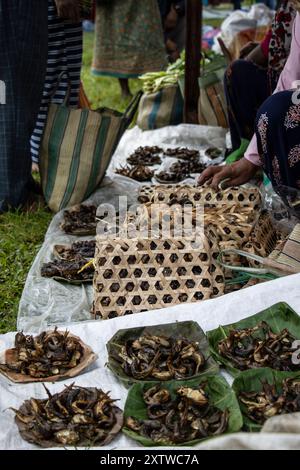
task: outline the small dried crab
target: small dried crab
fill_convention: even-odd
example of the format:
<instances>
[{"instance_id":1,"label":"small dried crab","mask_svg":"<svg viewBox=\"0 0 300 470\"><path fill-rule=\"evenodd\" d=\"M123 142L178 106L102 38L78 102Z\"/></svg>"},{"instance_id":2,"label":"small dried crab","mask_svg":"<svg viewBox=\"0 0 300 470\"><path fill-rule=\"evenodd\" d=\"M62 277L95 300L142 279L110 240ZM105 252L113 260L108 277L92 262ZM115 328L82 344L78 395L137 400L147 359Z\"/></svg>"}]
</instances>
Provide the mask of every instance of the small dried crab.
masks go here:
<instances>
[{"instance_id":1,"label":"small dried crab","mask_svg":"<svg viewBox=\"0 0 300 470\"><path fill-rule=\"evenodd\" d=\"M54 331L44 332L35 337L29 335L25 335L21 332L16 334L15 339L15 348L10 351L14 359L1 366L1 370L8 371L12 371L35 378L44 378L62 374L78 365L82 358L84 353L83 344L75 337L70 335L68 331L63 333L55 329Z\"/></svg>"},{"instance_id":2,"label":"small dried crab","mask_svg":"<svg viewBox=\"0 0 300 470\"><path fill-rule=\"evenodd\" d=\"M282 391L280 392L276 389L275 385L271 385L266 382L262 384L262 392L240 392L238 399L245 406L247 411L246 413L249 418L255 422L261 425L270 417L280 414L291 413L300 411L300 379L289 378L282 381Z\"/></svg>"},{"instance_id":3,"label":"small dried crab","mask_svg":"<svg viewBox=\"0 0 300 470\"><path fill-rule=\"evenodd\" d=\"M37 399L33 398L25 401L19 410L12 409L15 413L15 420L21 435L27 441L44 447L63 446L96 446L107 445L118 433L122 429L123 419L122 411L113 403L117 400L111 399L109 395L100 389L79 387L72 384L59 393L52 395L46 387L45 388L48 395L48 399Z\"/></svg>"},{"instance_id":4,"label":"small dried crab","mask_svg":"<svg viewBox=\"0 0 300 470\"><path fill-rule=\"evenodd\" d=\"M96 228L97 224L96 219L96 215L97 207L93 205L82 204L76 206L69 210L64 210L64 221L61 226L62 230L69 234L76 234L80 235L91 234L96 234Z\"/></svg>"},{"instance_id":5,"label":"small dried crab","mask_svg":"<svg viewBox=\"0 0 300 470\"><path fill-rule=\"evenodd\" d=\"M151 181L154 175L154 171L149 168L146 166L141 165L121 167L121 168L115 170L116 173L130 178L135 180L139 182L142 182Z\"/></svg>"},{"instance_id":6,"label":"small dried crab","mask_svg":"<svg viewBox=\"0 0 300 470\"><path fill-rule=\"evenodd\" d=\"M177 338L162 336L141 336L135 340L128 340L120 351L118 360L122 361L122 367L127 375L137 380L154 379L163 381L167 380L188 378L197 374L205 368L206 360L200 349L198 343L192 342L185 338Z\"/></svg>"},{"instance_id":7,"label":"small dried crab","mask_svg":"<svg viewBox=\"0 0 300 470\"><path fill-rule=\"evenodd\" d=\"M74 281L81 281L92 282L94 274L94 266L93 261L87 262L89 261L85 259L78 255L71 261L67 260L56 260L43 264L41 271L41 277L52 278L59 280Z\"/></svg>"},{"instance_id":8,"label":"small dried crab","mask_svg":"<svg viewBox=\"0 0 300 470\"><path fill-rule=\"evenodd\" d=\"M167 156L177 158L183 160L187 160L198 159L200 155L198 150L195 150L186 148L182 148L178 147L179 148L171 148L164 150L164 155Z\"/></svg>"},{"instance_id":9,"label":"small dried crab","mask_svg":"<svg viewBox=\"0 0 300 470\"><path fill-rule=\"evenodd\" d=\"M293 347L294 338L286 328L277 334L273 333L270 326L266 322L262 321L253 328L243 329L231 330L226 338L218 343L218 350L221 355L232 362L235 367L241 370L264 367L270 367L277 370L284 371L288 371L299 370L299 366L292 363L292 355L295 350Z\"/></svg>"},{"instance_id":10,"label":"small dried crab","mask_svg":"<svg viewBox=\"0 0 300 470\"><path fill-rule=\"evenodd\" d=\"M152 146L154 147L140 147L136 149L134 153L127 158L127 162L130 164L135 165L152 166L161 163L161 159L159 155L163 150L156 146Z\"/></svg>"},{"instance_id":11,"label":"small dried crab","mask_svg":"<svg viewBox=\"0 0 300 470\"><path fill-rule=\"evenodd\" d=\"M205 391L206 384L202 384L202 388L179 387L176 392L176 397L173 399L168 391L159 385L152 387L145 392L143 396L144 401L147 406L148 419L138 420L132 417L128 417L125 424L128 428L157 443L168 444L180 444L198 439L219 435L225 432L228 428L229 414L227 410L222 410L210 404L209 397Z\"/></svg>"}]
</instances>

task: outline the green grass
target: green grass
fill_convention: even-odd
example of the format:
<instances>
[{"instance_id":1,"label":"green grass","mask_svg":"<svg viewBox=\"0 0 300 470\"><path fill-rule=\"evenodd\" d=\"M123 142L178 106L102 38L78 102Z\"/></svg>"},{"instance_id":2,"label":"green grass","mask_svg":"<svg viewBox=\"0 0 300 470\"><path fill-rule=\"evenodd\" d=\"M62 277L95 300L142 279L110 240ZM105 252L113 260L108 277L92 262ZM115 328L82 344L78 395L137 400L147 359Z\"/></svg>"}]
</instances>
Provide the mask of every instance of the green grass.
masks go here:
<instances>
[{"instance_id":1,"label":"green grass","mask_svg":"<svg viewBox=\"0 0 300 470\"><path fill-rule=\"evenodd\" d=\"M52 217L51 213L44 209L40 209L36 212L32 213L25 213L17 212L9 213L0 216L0 318L0 333L4 333L16 329L16 319L19 301L27 274L34 259L43 241L45 232Z\"/></svg>"}]
</instances>

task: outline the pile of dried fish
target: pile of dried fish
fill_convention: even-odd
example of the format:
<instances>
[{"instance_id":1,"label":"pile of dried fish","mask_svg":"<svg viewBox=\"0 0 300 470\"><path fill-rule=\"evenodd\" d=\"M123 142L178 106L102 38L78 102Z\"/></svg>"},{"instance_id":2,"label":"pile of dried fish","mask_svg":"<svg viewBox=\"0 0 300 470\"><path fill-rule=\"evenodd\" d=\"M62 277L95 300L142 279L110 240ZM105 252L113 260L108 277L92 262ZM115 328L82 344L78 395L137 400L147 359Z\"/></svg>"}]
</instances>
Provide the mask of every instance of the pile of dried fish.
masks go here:
<instances>
[{"instance_id":1,"label":"pile of dried fish","mask_svg":"<svg viewBox=\"0 0 300 470\"><path fill-rule=\"evenodd\" d=\"M156 173L155 174L155 179L160 183L174 184L182 181L187 178L188 175L179 171L175 172L167 171L161 171Z\"/></svg>"},{"instance_id":2,"label":"pile of dried fish","mask_svg":"<svg viewBox=\"0 0 300 470\"><path fill-rule=\"evenodd\" d=\"M172 399L169 391L157 385L144 392L143 399L147 407L148 419L142 420L138 420L132 417L126 418L126 426L130 429L151 440L157 443L174 444L178 444L224 433L228 429L229 412L226 410L223 411L210 404L208 395L205 391L205 384L200 388L191 388L183 386L178 388L176 392L176 398Z\"/></svg>"},{"instance_id":3,"label":"pile of dried fish","mask_svg":"<svg viewBox=\"0 0 300 470\"><path fill-rule=\"evenodd\" d=\"M59 280L72 281L90 282L93 280L94 272L94 267L93 262L90 262L79 255L76 255L71 261L62 259L46 263L42 265L41 272L41 277L51 278Z\"/></svg>"},{"instance_id":4,"label":"pile of dried fish","mask_svg":"<svg viewBox=\"0 0 300 470\"><path fill-rule=\"evenodd\" d=\"M97 224L96 219L96 215L97 207L93 205L88 205L83 204L76 206L72 209L64 211L64 221L61 227L66 233L71 234L83 235L88 234L96 234L96 228Z\"/></svg>"},{"instance_id":5,"label":"pile of dried fish","mask_svg":"<svg viewBox=\"0 0 300 470\"><path fill-rule=\"evenodd\" d=\"M191 159L193 160L179 160L179 161L172 164L169 169L170 173L177 173L181 172L187 175L189 175L192 173L201 173L206 167L206 165L197 160Z\"/></svg>"},{"instance_id":6,"label":"pile of dried fish","mask_svg":"<svg viewBox=\"0 0 300 470\"><path fill-rule=\"evenodd\" d=\"M271 385L266 382L262 384L262 392L240 392L238 397L240 402L247 408L247 415L250 419L259 424L263 424L270 417L280 414L291 413L300 411L300 381L293 378L289 378L282 381L282 392L277 392L275 385Z\"/></svg>"},{"instance_id":7,"label":"pile of dried fish","mask_svg":"<svg viewBox=\"0 0 300 470\"><path fill-rule=\"evenodd\" d=\"M177 158L183 160L187 160L198 159L200 155L198 150L194 150L186 148L182 148L178 147L179 148L171 148L164 150L164 155L167 156Z\"/></svg>"},{"instance_id":8,"label":"pile of dried fish","mask_svg":"<svg viewBox=\"0 0 300 470\"><path fill-rule=\"evenodd\" d=\"M82 241L74 242L71 246L63 245L54 245L54 254L61 259L72 261L76 258L78 254L84 258L94 258L95 254L96 244L96 240L88 240L86 241Z\"/></svg>"},{"instance_id":9,"label":"pile of dried fish","mask_svg":"<svg viewBox=\"0 0 300 470\"><path fill-rule=\"evenodd\" d=\"M206 359L200 350L197 342L192 342L184 338L160 336L141 336L135 340L128 340L119 353L119 357L122 362L122 367L126 374L131 377L138 380L152 379L165 380L189 378L197 374L204 369L206 363Z\"/></svg>"},{"instance_id":10,"label":"pile of dried fish","mask_svg":"<svg viewBox=\"0 0 300 470\"><path fill-rule=\"evenodd\" d=\"M255 326L256 327L243 329L231 330L226 338L220 341L218 345L219 354L231 361L235 367L241 370L265 367L270 367L277 370L284 371L288 371L299 370L299 366L292 363L292 355L295 350L292 343L296 340L287 329L283 329L279 334L273 333L271 328L266 322L262 321Z\"/></svg>"},{"instance_id":11,"label":"pile of dried fish","mask_svg":"<svg viewBox=\"0 0 300 470\"><path fill-rule=\"evenodd\" d=\"M142 165L130 166L128 165L124 167L121 167L115 170L115 173L128 177L135 180L139 182L144 182L151 181L154 175L154 171L147 167L147 166Z\"/></svg>"},{"instance_id":12,"label":"pile of dried fish","mask_svg":"<svg viewBox=\"0 0 300 470\"><path fill-rule=\"evenodd\" d=\"M13 410L16 414L15 419L22 437L28 442L37 444L43 447L64 446L92 446L107 445L118 433L122 429L123 419L122 411L114 405L115 400L111 399L109 394L104 393L101 389L77 387L73 384L59 393L52 395L45 386L49 398L45 399L31 399L25 401L19 410Z\"/></svg>"},{"instance_id":13,"label":"pile of dried fish","mask_svg":"<svg viewBox=\"0 0 300 470\"><path fill-rule=\"evenodd\" d=\"M15 339L15 347L13 351L14 359L1 366L1 369L12 371L35 378L43 378L63 374L67 371L77 366L80 362L84 353L83 345L78 338L70 335L68 331L63 333L55 329L54 331L44 332L35 337L29 335L25 335L21 332L16 334Z\"/></svg>"},{"instance_id":14,"label":"pile of dried fish","mask_svg":"<svg viewBox=\"0 0 300 470\"><path fill-rule=\"evenodd\" d=\"M135 165L141 165L152 166L161 163L161 159L158 155L164 151L159 147L155 146L151 147L147 146L145 147L140 147L136 149L134 153L127 158L127 162L130 164Z\"/></svg>"}]
</instances>

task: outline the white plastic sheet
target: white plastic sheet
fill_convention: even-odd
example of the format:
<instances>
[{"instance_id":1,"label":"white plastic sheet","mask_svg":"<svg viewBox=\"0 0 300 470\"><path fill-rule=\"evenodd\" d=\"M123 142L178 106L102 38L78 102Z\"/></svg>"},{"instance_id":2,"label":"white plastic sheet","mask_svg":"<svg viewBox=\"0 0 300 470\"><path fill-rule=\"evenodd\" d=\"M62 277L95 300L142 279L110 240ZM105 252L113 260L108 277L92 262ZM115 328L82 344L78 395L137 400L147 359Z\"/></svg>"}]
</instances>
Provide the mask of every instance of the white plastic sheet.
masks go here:
<instances>
[{"instance_id":1,"label":"white plastic sheet","mask_svg":"<svg viewBox=\"0 0 300 470\"><path fill-rule=\"evenodd\" d=\"M127 316L110 320L93 322L93 321L69 325L68 329L92 347L99 357L96 363L86 372L75 379L76 384L83 386L96 386L111 392L112 396L120 399L119 406L123 409L128 392L105 366L107 360L106 343L119 329L140 326L152 325L187 320L197 321L204 331L216 328L221 324L228 324L254 314L280 301L285 301L300 314L300 274L261 284L215 299L193 304L184 305ZM36 447L27 443L21 439L14 421L14 414L8 407L18 408L24 400L30 397L45 398L45 393L42 384L15 385L0 375L0 449L35 449ZM240 433L217 438L200 444L195 448L204 449L288 449L299 448L300 442L300 434L251 434ZM121 434L108 448L126 449L137 448L138 444ZM0 336L0 353L12 346L15 332ZM49 385L50 391L54 392L62 390L65 385L72 383L73 379Z\"/></svg>"},{"instance_id":2,"label":"white plastic sheet","mask_svg":"<svg viewBox=\"0 0 300 470\"><path fill-rule=\"evenodd\" d=\"M41 265L51 260L54 244L70 244L79 238L64 234L60 228L63 217L62 211L53 218L46 235L44 243L33 264L28 275L20 303L17 326L19 330L33 329L38 332L51 324L61 323L66 324L76 321L90 320L91 316L90 312L93 295L92 286L85 284L80 287L61 283L40 276ZM197 149L203 154L206 149L213 146L225 148L225 140L226 130L222 128L196 125L179 125L152 131L141 131L137 126L125 133L115 153L106 177L98 191L93 194L88 201L98 205L102 203L109 203L118 206L118 196L127 196L129 205L137 202L137 193L140 184L128 178L119 176L114 173L115 168L125 164L128 156L139 146L154 145L159 145L165 148L172 146L184 146ZM84 237L88 239L92 237Z\"/></svg>"}]
</instances>

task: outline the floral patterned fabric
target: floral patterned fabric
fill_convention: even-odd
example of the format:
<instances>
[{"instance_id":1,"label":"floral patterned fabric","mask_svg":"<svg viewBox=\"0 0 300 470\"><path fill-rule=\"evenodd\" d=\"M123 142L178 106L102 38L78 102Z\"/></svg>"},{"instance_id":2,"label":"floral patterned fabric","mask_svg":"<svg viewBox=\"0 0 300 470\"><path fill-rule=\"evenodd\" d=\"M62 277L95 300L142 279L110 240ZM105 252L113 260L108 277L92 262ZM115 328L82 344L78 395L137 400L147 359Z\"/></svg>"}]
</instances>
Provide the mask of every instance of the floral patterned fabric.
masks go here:
<instances>
[{"instance_id":1,"label":"floral patterned fabric","mask_svg":"<svg viewBox=\"0 0 300 470\"><path fill-rule=\"evenodd\" d=\"M272 32L269 45L268 62L268 72L272 83L273 81L277 82L289 55L292 38L292 29L294 20L296 16L296 11L289 0L284 0L281 4L277 11L271 28Z\"/></svg>"},{"instance_id":2,"label":"floral patterned fabric","mask_svg":"<svg viewBox=\"0 0 300 470\"><path fill-rule=\"evenodd\" d=\"M259 110L256 125L256 133L259 152L262 164L275 189L277 188L279 193L281 185L293 188L300 189L300 105L293 104L292 99L292 91L284 91L275 94L268 98Z\"/></svg>"},{"instance_id":3,"label":"floral patterned fabric","mask_svg":"<svg viewBox=\"0 0 300 470\"><path fill-rule=\"evenodd\" d=\"M98 3L96 7L95 44L93 65L92 70L94 74L114 76L120 78L136 77L147 72L164 70L167 65L166 54L163 35L162 24L157 0L112 0L108 2Z\"/></svg>"}]
</instances>

